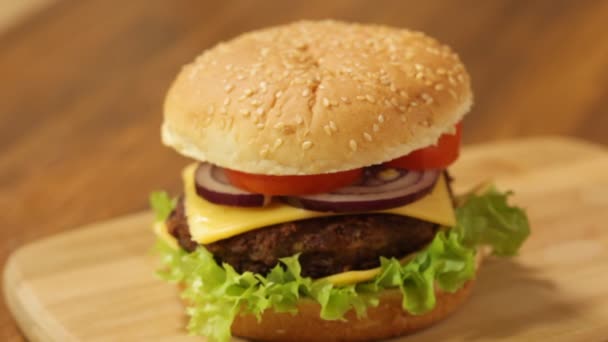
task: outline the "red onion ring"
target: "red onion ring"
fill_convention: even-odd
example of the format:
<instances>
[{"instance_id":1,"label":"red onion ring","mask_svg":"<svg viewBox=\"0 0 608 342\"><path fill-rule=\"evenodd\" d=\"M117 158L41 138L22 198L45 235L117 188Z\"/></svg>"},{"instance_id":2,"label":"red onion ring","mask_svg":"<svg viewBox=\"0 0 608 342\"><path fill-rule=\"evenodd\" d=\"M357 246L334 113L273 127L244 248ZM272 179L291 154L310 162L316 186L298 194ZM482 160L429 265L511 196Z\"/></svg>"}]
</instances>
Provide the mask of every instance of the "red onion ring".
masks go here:
<instances>
[{"instance_id":1,"label":"red onion ring","mask_svg":"<svg viewBox=\"0 0 608 342\"><path fill-rule=\"evenodd\" d=\"M293 206L316 211L347 212L382 210L405 205L415 201L430 193L441 173L441 170L409 171L405 170L389 169L382 167L372 167L367 169L361 183L341 188L329 193L318 194L306 196L291 197L282 197L283 201ZM386 172L393 173L389 180L386 176Z\"/></svg>"},{"instance_id":2,"label":"red onion ring","mask_svg":"<svg viewBox=\"0 0 608 342\"><path fill-rule=\"evenodd\" d=\"M212 164L208 163L200 163L195 172L195 186L197 194L212 203L223 205L247 207L262 207L270 202L271 197L249 192L233 186L228 180L223 169Z\"/></svg>"}]
</instances>

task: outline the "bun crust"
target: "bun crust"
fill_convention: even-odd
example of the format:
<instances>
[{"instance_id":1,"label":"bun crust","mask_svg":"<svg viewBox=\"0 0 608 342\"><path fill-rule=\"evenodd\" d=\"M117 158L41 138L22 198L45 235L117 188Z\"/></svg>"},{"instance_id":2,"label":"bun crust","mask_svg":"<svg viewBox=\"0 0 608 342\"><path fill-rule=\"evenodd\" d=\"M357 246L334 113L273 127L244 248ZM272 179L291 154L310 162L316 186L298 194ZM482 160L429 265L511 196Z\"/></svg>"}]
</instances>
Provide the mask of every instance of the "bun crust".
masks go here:
<instances>
[{"instance_id":1,"label":"bun crust","mask_svg":"<svg viewBox=\"0 0 608 342\"><path fill-rule=\"evenodd\" d=\"M180 72L169 91L164 104L163 142L185 156L249 173L282 175L327 173L357 168L386 161L405 155L414 150L436 143L441 134L449 132L471 107L472 99L469 76L458 57L450 48L419 32L382 26L354 24L332 21L311 22L305 21L244 34L226 43L221 43L205 52Z\"/></svg>"},{"instance_id":2,"label":"bun crust","mask_svg":"<svg viewBox=\"0 0 608 342\"><path fill-rule=\"evenodd\" d=\"M362 319L357 319L353 311L346 314L347 321L326 321L319 318L319 304L312 301L302 301L297 315L292 315L288 313L276 313L271 310L265 311L259 324L253 315L238 315L232 326L232 331L234 335L258 341L288 341L325 342L340 341L344 342L357 341L375 341L409 334L425 328L446 317L458 308L468 297L472 289L473 281L469 281L461 289L454 293L437 292L437 306L428 313L416 316L403 311L401 301L401 292L394 290L387 291L380 298L380 306L368 308L367 317Z\"/></svg>"}]
</instances>

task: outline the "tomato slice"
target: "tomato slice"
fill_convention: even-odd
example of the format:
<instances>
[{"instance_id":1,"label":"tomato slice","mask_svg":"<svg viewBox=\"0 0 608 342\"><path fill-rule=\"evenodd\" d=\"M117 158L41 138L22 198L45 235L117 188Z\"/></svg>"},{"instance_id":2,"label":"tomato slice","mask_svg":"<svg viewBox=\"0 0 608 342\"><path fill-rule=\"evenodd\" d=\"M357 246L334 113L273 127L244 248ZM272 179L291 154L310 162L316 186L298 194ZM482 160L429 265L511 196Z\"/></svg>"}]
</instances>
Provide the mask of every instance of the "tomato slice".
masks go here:
<instances>
[{"instance_id":1,"label":"tomato slice","mask_svg":"<svg viewBox=\"0 0 608 342\"><path fill-rule=\"evenodd\" d=\"M283 176L252 174L233 170L225 169L225 173L231 183L238 187L255 193L259 193L267 195L298 195L320 193L328 192L351 184L360 179L362 175L363 169L358 169L327 174L311 175L291 175Z\"/></svg>"},{"instance_id":2,"label":"tomato slice","mask_svg":"<svg viewBox=\"0 0 608 342\"><path fill-rule=\"evenodd\" d=\"M462 124L458 123L455 127L455 134L443 134L436 145L414 151L407 155L390 161L385 164L391 167L414 170L437 169L441 169L445 168L454 162L458 158L460 149L462 130Z\"/></svg>"}]
</instances>

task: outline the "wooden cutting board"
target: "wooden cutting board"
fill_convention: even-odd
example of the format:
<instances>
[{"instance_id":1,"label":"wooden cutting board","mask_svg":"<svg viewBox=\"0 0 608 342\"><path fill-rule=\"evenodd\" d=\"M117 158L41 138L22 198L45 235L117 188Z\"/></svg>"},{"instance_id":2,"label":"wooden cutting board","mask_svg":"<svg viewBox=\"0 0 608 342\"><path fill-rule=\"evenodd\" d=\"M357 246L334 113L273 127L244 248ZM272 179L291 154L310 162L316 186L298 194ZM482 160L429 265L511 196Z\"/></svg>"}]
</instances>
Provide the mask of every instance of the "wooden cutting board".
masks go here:
<instances>
[{"instance_id":1,"label":"wooden cutting board","mask_svg":"<svg viewBox=\"0 0 608 342\"><path fill-rule=\"evenodd\" d=\"M515 189L514 202L527 208L534 232L516 259L489 259L484 263L471 299L452 317L428 330L408 338L407 341L483 341L487 340L532 341L608 341L608 152L601 147L565 138L538 138L469 147L452 170L456 180L456 189L461 191L483 180L495 179L499 187ZM153 273L159 263L151 251L154 239L151 229L151 213L140 213L89 226L24 246L13 254L6 266L4 280L6 300L24 332L32 341L201 341L184 333L185 318L176 288L157 279Z\"/></svg>"}]
</instances>

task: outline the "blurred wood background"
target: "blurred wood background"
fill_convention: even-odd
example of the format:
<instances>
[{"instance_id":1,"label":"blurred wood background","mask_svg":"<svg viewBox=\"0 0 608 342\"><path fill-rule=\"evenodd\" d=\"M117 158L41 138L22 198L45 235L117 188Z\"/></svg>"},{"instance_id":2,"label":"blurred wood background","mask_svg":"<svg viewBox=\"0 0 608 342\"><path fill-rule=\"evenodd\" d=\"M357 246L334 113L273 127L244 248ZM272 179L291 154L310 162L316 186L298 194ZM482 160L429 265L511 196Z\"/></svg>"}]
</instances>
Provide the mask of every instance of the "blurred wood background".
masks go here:
<instances>
[{"instance_id":1,"label":"blurred wood background","mask_svg":"<svg viewBox=\"0 0 608 342\"><path fill-rule=\"evenodd\" d=\"M173 1L123 0L53 1L47 0L5 1L0 5L0 107L0 263L4 263L11 251L32 240L74 228L83 224L145 209L149 191L156 189L166 189L175 193L179 191L179 171L186 161L159 143L162 98L178 68L205 49L245 31L300 19L332 18L387 24L421 30L452 46L461 56L471 73L476 97L474 109L465 120L465 144L525 136L553 134L569 135L608 145L608 25L608 1L508 1L353 1L349 0L279 1L216 1L182 0ZM0 341L19 341L23 339L4 305L0 302Z\"/></svg>"}]
</instances>

